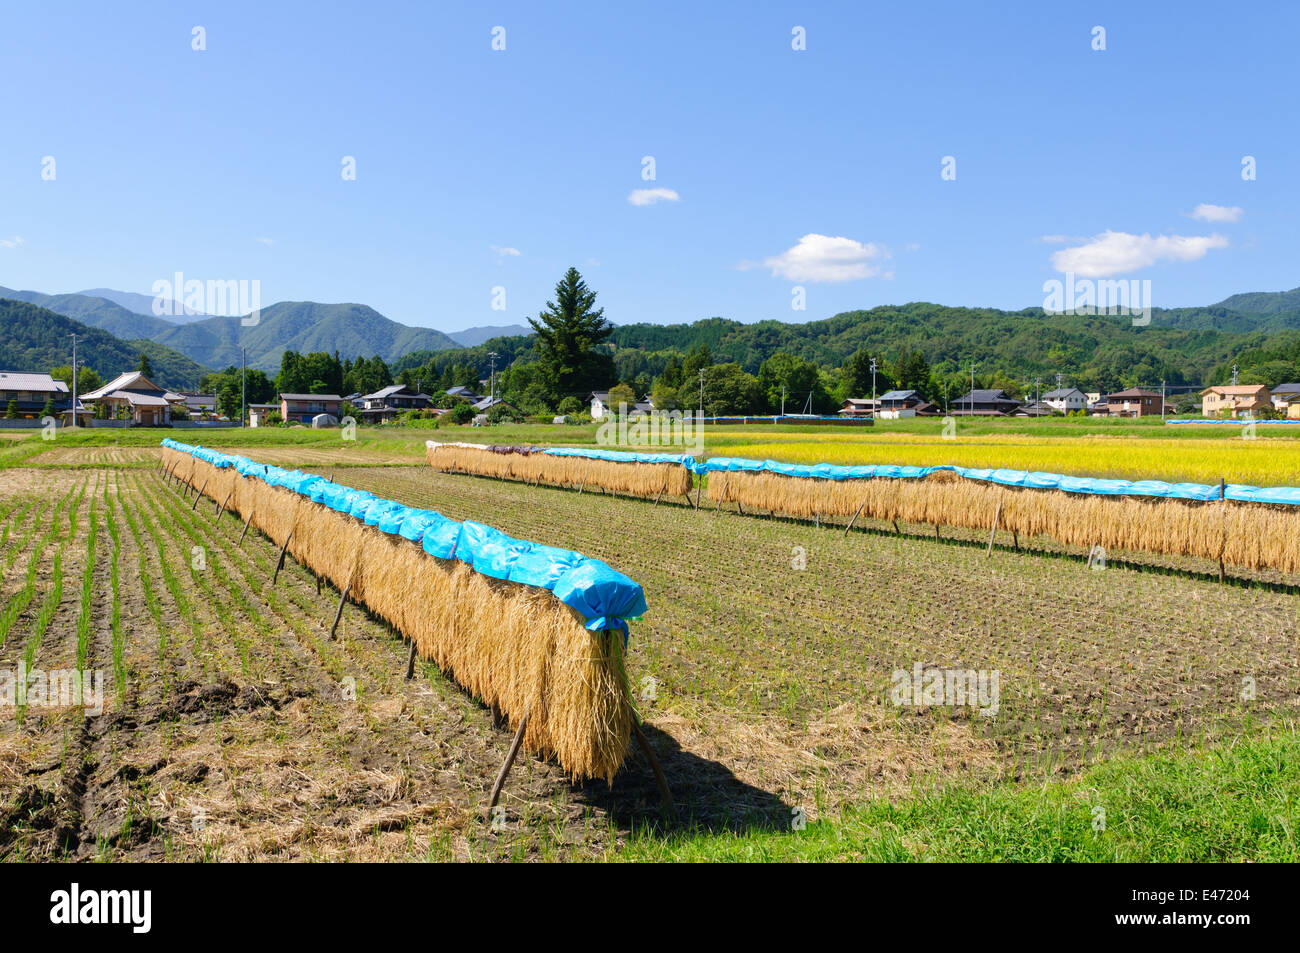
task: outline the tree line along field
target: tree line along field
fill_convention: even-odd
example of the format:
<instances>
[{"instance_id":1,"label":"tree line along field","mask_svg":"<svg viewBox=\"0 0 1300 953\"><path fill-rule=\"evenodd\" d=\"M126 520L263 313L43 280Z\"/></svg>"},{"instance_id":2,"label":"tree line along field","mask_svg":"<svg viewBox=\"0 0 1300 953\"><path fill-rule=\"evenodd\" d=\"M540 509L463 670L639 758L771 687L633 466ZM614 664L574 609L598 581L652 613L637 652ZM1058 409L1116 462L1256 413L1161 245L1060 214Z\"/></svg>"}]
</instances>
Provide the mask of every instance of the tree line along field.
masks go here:
<instances>
[{"instance_id":1,"label":"tree line along field","mask_svg":"<svg viewBox=\"0 0 1300 953\"><path fill-rule=\"evenodd\" d=\"M513 535L579 550L627 572L644 585L651 612L633 627L628 677L677 799L679 817L661 822L651 772L636 751L613 784L570 785L554 763L521 758L506 788L506 827L496 831L481 817L488 787L509 741L487 711L428 666L406 683L404 645L384 626L349 604L337 642L326 638L338 595L291 561L270 587L278 546L253 532L237 546L241 523L158 478L156 449L139 440L101 448L130 456L69 462L62 438L0 471L0 668L85 666L105 671L104 714L23 710L0 720L0 857L7 859L598 859L752 857L1296 858L1296 778L1297 580L1262 576L1219 583L1212 566L1115 554L1101 572L1043 539L986 553L986 534L859 523L853 530L700 509L442 474L404 456L403 439L371 435L357 447L283 430L281 447L262 434L252 456L332 473L336 480L458 519L479 518ZM998 671L1001 700L992 719L968 707L892 705L891 674L916 665ZM1098 805L1110 810L1109 833L1092 829Z\"/></svg>"}]
</instances>

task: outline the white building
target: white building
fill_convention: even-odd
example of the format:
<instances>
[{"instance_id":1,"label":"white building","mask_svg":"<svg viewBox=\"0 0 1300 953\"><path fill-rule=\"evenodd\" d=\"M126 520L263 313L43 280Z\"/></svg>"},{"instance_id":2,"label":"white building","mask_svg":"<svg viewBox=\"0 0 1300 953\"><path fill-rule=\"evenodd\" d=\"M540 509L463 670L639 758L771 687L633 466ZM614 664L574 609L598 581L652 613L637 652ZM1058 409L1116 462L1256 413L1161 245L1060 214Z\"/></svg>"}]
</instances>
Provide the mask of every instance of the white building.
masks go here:
<instances>
[{"instance_id":1,"label":"white building","mask_svg":"<svg viewBox=\"0 0 1300 953\"><path fill-rule=\"evenodd\" d=\"M1042 402L1058 412L1067 413L1082 411L1086 410L1090 402L1089 396L1075 388L1058 388L1043 395ZM1096 399L1100 399L1099 393Z\"/></svg>"}]
</instances>

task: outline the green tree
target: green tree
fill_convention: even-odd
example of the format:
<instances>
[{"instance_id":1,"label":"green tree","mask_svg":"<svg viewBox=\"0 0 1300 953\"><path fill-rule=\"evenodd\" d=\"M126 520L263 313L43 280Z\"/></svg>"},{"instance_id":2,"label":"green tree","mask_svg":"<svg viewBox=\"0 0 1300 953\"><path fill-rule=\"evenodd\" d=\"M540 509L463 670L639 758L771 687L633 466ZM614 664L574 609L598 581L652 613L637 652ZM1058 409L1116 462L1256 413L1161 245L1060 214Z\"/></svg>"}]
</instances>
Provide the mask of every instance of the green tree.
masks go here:
<instances>
[{"instance_id":1,"label":"green tree","mask_svg":"<svg viewBox=\"0 0 1300 953\"><path fill-rule=\"evenodd\" d=\"M82 395L99 388L104 383L100 375L93 369L84 365L79 369L77 387L78 394ZM61 365L51 369L51 376L55 379L61 381L71 389L72 383L72 370L70 365Z\"/></svg>"},{"instance_id":2,"label":"green tree","mask_svg":"<svg viewBox=\"0 0 1300 953\"><path fill-rule=\"evenodd\" d=\"M136 370L147 378L152 378L154 372L148 355L142 352L140 355L139 363Z\"/></svg>"},{"instance_id":3,"label":"green tree","mask_svg":"<svg viewBox=\"0 0 1300 953\"><path fill-rule=\"evenodd\" d=\"M676 354L672 354L667 360L663 371L657 379L656 384L662 384L667 388L677 389L682 386L684 375L682 363Z\"/></svg>"},{"instance_id":4,"label":"green tree","mask_svg":"<svg viewBox=\"0 0 1300 953\"><path fill-rule=\"evenodd\" d=\"M612 334L613 327L605 320L603 309L595 306L596 293L587 286L577 269L571 267L556 285L554 301L548 301L537 319L528 320L537 337L536 348L542 383L553 403L566 396L582 396L614 378L615 368L610 356L596 349Z\"/></svg>"},{"instance_id":5,"label":"green tree","mask_svg":"<svg viewBox=\"0 0 1300 953\"><path fill-rule=\"evenodd\" d=\"M898 389L915 390L924 399L931 399L931 380L929 364L920 350L910 350L904 345L897 360L892 367L892 375Z\"/></svg>"},{"instance_id":6,"label":"green tree","mask_svg":"<svg viewBox=\"0 0 1300 953\"><path fill-rule=\"evenodd\" d=\"M762 402L762 393L757 379L744 371L738 363L712 365L704 371L704 412L706 416L723 416L751 414L757 412Z\"/></svg>"},{"instance_id":7,"label":"green tree","mask_svg":"<svg viewBox=\"0 0 1300 953\"><path fill-rule=\"evenodd\" d=\"M827 413L833 409L834 402L823 385L819 369L816 364L784 352L777 352L762 364L757 378L765 410L775 413L781 411L784 395L784 406L787 413L800 413L810 410L814 413Z\"/></svg>"},{"instance_id":8,"label":"green tree","mask_svg":"<svg viewBox=\"0 0 1300 953\"><path fill-rule=\"evenodd\" d=\"M618 384L609 391L609 407L617 414L622 408L630 412L637 400L636 394L631 387L626 384Z\"/></svg>"},{"instance_id":9,"label":"green tree","mask_svg":"<svg viewBox=\"0 0 1300 953\"><path fill-rule=\"evenodd\" d=\"M709 348L706 344L701 344L689 353L683 363L681 380L677 386L682 389L697 387L701 370L713 366L714 361Z\"/></svg>"},{"instance_id":10,"label":"green tree","mask_svg":"<svg viewBox=\"0 0 1300 953\"><path fill-rule=\"evenodd\" d=\"M11 399L8 404L5 415L5 419L17 419L19 409L16 399Z\"/></svg>"},{"instance_id":11,"label":"green tree","mask_svg":"<svg viewBox=\"0 0 1300 953\"><path fill-rule=\"evenodd\" d=\"M471 422L477 414L469 403L462 402L458 402L449 415L454 423L459 424L466 424Z\"/></svg>"}]
</instances>

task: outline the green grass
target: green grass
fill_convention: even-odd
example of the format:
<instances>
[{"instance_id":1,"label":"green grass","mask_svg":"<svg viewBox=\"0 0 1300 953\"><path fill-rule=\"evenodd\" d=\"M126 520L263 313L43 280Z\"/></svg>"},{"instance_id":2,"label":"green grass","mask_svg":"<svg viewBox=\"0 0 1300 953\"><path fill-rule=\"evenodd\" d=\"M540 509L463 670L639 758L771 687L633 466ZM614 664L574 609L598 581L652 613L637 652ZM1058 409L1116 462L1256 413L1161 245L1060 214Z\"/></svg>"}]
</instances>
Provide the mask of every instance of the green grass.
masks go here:
<instances>
[{"instance_id":1,"label":"green grass","mask_svg":"<svg viewBox=\"0 0 1300 953\"><path fill-rule=\"evenodd\" d=\"M739 834L690 832L662 837L649 830L640 831L611 859L625 861L701 861L1182 862L1300 861L1300 735L1293 733L1261 734L1203 750L1120 759L1092 767L1074 780L1025 786L1004 784L921 793L898 803L878 801L845 810L838 818L809 822L804 830L756 830Z\"/></svg>"}]
</instances>

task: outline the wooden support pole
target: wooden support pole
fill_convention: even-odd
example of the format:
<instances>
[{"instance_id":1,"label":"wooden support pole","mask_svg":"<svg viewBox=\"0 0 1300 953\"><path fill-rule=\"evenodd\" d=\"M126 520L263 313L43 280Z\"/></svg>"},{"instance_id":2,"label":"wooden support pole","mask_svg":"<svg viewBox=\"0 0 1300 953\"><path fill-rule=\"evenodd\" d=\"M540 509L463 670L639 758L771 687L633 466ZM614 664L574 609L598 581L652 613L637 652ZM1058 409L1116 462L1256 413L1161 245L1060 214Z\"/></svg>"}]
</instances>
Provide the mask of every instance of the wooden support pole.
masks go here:
<instances>
[{"instance_id":1,"label":"wooden support pole","mask_svg":"<svg viewBox=\"0 0 1300 953\"><path fill-rule=\"evenodd\" d=\"M737 500L737 510L740 515L744 515L743 506L739 500Z\"/></svg>"},{"instance_id":2,"label":"wooden support pole","mask_svg":"<svg viewBox=\"0 0 1300 953\"><path fill-rule=\"evenodd\" d=\"M896 535L901 535L901 531L899 527L898 523L896 519L892 520L893 526L895 530Z\"/></svg>"},{"instance_id":3,"label":"wooden support pole","mask_svg":"<svg viewBox=\"0 0 1300 953\"><path fill-rule=\"evenodd\" d=\"M520 722L512 741L506 757L502 764L491 790L489 802L489 810L495 807L500 796L506 778L516 758L522 742L528 719L529 712L526 712Z\"/></svg>"},{"instance_id":4,"label":"wooden support pole","mask_svg":"<svg viewBox=\"0 0 1300 953\"><path fill-rule=\"evenodd\" d=\"M865 506L865 500L858 508L846 528L844 536L847 536L852 527L861 513Z\"/></svg>"},{"instance_id":5,"label":"wooden support pole","mask_svg":"<svg viewBox=\"0 0 1300 953\"><path fill-rule=\"evenodd\" d=\"M220 506L217 513L217 519L219 520L230 499L233 494L233 487L232 489Z\"/></svg>"},{"instance_id":6,"label":"wooden support pole","mask_svg":"<svg viewBox=\"0 0 1300 953\"><path fill-rule=\"evenodd\" d=\"M322 577L318 572L316 575L316 591L319 596L322 590Z\"/></svg>"},{"instance_id":7,"label":"wooden support pole","mask_svg":"<svg viewBox=\"0 0 1300 953\"><path fill-rule=\"evenodd\" d=\"M405 677L408 681L413 678L414 674L417 655L417 648L415 640L411 639L410 651L409 653Z\"/></svg>"},{"instance_id":8,"label":"wooden support pole","mask_svg":"<svg viewBox=\"0 0 1300 953\"><path fill-rule=\"evenodd\" d=\"M254 511L250 506L250 511L242 530L237 544L237 548L242 547L242 542L246 534L251 523Z\"/></svg>"},{"instance_id":9,"label":"wooden support pole","mask_svg":"<svg viewBox=\"0 0 1300 953\"><path fill-rule=\"evenodd\" d=\"M1013 530L1013 546L1018 552L1018 532L1015 530Z\"/></svg>"},{"instance_id":10,"label":"wooden support pole","mask_svg":"<svg viewBox=\"0 0 1300 953\"><path fill-rule=\"evenodd\" d=\"M987 550L986 554L986 558L991 557L992 550L999 520L1001 507L1001 501L999 501L995 514Z\"/></svg>"},{"instance_id":11,"label":"wooden support pole","mask_svg":"<svg viewBox=\"0 0 1300 953\"><path fill-rule=\"evenodd\" d=\"M579 489L578 490L578 494L581 495L585 486L585 480L586 478L584 474L580 483Z\"/></svg>"},{"instance_id":12,"label":"wooden support pole","mask_svg":"<svg viewBox=\"0 0 1300 953\"><path fill-rule=\"evenodd\" d=\"M665 485L659 492L655 499L654 504L656 508L663 494L667 488L666 482Z\"/></svg>"},{"instance_id":13,"label":"wooden support pole","mask_svg":"<svg viewBox=\"0 0 1300 953\"><path fill-rule=\"evenodd\" d=\"M206 485L208 481L206 479L202 487L196 495L194 501L192 505L192 510L195 510L197 506L197 503L202 496L204 491L206 490Z\"/></svg>"},{"instance_id":14,"label":"wooden support pole","mask_svg":"<svg viewBox=\"0 0 1300 953\"><path fill-rule=\"evenodd\" d=\"M330 630L329 641L333 641L343 610L351 585L350 579L341 594L340 599L334 620Z\"/></svg>"},{"instance_id":15,"label":"wooden support pole","mask_svg":"<svg viewBox=\"0 0 1300 953\"><path fill-rule=\"evenodd\" d=\"M695 508L698 512L700 505L703 479L701 478L696 488L695 504Z\"/></svg>"},{"instance_id":16,"label":"wooden support pole","mask_svg":"<svg viewBox=\"0 0 1300 953\"><path fill-rule=\"evenodd\" d=\"M936 541L941 541L939 524L936 523L934 526L935 534Z\"/></svg>"},{"instance_id":17,"label":"wooden support pole","mask_svg":"<svg viewBox=\"0 0 1300 953\"><path fill-rule=\"evenodd\" d=\"M659 761L643 731L634 716L632 723L632 727L640 747L650 764L659 788L662 809L666 813L671 813L674 806L673 799L665 776Z\"/></svg>"},{"instance_id":18,"label":"wooden support pole","mask_svg":"<svg viewBox=\"0 0 1300 953\"><path fill-rule=\"evenodd\" d=\"M1219 582L1222 584L1225 580L1225 567L1222 555L1222 547L1226 547L1226 529L1221 548L1221 554L1219 560ZM1219 487L1219 501L1224 504L1226 487L1225 480L1221 476Z\"/></svg>"},{"instance_id":19,"label":"wooden support pole","mask_svg":"<svg viewBox=\"0 0 1300 953\"><path fill-rule=\"evenodd\" d=\"M272 586L274 586L278 577L278 573L283 567L285 560L288 546L293 534L292 526L281 549L275 569L273 573Z\"/></svg>"}]
</instances>

